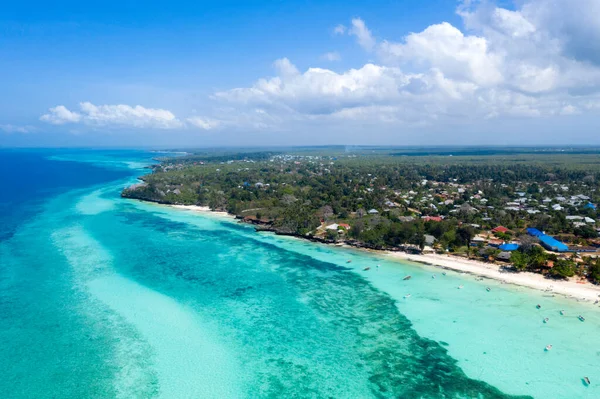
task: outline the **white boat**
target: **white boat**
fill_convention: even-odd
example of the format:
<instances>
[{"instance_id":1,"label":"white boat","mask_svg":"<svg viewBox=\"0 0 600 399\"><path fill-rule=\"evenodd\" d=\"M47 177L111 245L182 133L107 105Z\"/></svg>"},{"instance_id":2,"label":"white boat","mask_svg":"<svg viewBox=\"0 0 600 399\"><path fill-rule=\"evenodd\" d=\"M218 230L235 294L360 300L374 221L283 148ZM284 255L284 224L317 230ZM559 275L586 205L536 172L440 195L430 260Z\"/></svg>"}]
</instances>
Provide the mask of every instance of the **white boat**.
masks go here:
<instances>
[{"instance_id":1,"label":"white boat","mask_svg":"<svg viewBox=\"0 0 600 399\"><path fill-rule=\"evenodd\" d=\"M579 320L583 322L584 320L585 322L585 318L583 316L579 315L578 318Z\"/></svg>"},{"instance_id":2,"label":"white boat","mask_svg":"<svg viewBox=\"0 0 600 399\"><path fill-rule=\"evenodd\" d=\"M560 310L560 315L564 315L565 314L564 310Z\"/></svg>"},{"instance_id":3,"label":"white boat","mask_svg":"<svg viewBox=\"0 0 600 399\"><path fill-rule=\"evenodd\" d=\"M545 323L547 323L549 320L549 318L544 318L543 321Z\"/></svg>"},{"instance_id":4,"label":"white boat","mask_svg":"<svg viewBox=\"0 0 600 399\"><path fill-rule=\"evenodd\" d=\"M588 385L592 384L591 383L588 377L587 376L583 378L586 384Z\"/></svg>"},{"instance_id":5,"label":"white boat","mask_svg":"<svg viewBox=\"0 0 600 399\"><path fill-rule=\"evenodd\" d=\"M461 289L465 287L463 285L459 285L458 288L459 289Z\"/></svg>"},{"instance_id":6,"label":"white boat","mask_svg":"<svg viewBox=\"0 0 600 399\"><path fill-rule=\"evenodd\" d=\"M490 286L489 288L488 286L486 289L487 292L490 292L491 290Z\"/></svg>"},{"instance_id":7,"label":"white boat","mask_svg":"<svg viewBox=\"0 0 600 399\"><path fill-rule=\"evenodd\" d=\"M552 349L552 345L547 345L545 348L546 351L550 351Z\"/></svg>"},{"instance_id":8,"label":"white boat","mask_svg":"<svg viewBox=\"0 0 600 399\"><path fill-rule=\"evenodd\" d=\"M411 294L408 294L404 296L404 299L407 299L411 297Z\"/></svg>"}]
</instances>

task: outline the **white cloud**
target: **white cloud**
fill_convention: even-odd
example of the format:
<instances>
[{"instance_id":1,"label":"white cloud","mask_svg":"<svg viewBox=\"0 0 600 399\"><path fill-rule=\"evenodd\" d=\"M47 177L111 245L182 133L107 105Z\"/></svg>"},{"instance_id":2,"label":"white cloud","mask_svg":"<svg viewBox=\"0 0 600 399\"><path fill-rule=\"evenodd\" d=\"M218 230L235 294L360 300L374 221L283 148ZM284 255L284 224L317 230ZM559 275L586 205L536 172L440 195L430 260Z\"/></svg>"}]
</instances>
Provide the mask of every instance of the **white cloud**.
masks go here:
<instances>
[{"instance_id":1,"label":"white cloud","mask_svg":"<svg viewBox=\"0 0 600 399\"><path fill-rule=\"evenodd\" d=\"M6 133L23 133L21 134L29 133L35 130L35 128L31 126L21 126L9 124L0 124L0 130Z\"/></svg>"},{"instance_id":2,"label":"white cloud","mask_svg":"<svg viewBox=\"0 0 600 399\"><path fill-rule=\"evenodd\" d=\"M341 60L341 57L339 53L337 52L328 52L324 54L320 57L324 60L332 62Z\"/></svg>"},{"instance_id":3,"label":"white cloud","mask_svg":"<svg viewBox=\"0 0 600 399\"><path fill-rule=\"evenodd\" d=\"M215 119L199 117L195 116L196 117L191 117L186 119L187 122L192 125L196 127L200 128L204 130L212 130L219 127L221 124L221 122Z\"/></svg>"},{"instance_id":4,"label":"white cloud","mask_svg":"<svg viewBox=\"0 0 600 399\"><path fill-rule=\"evenodd\" d=\"M550 0L554 10L548 13L547 0L525 0L517 10L503 9L487 2L469 2L457 10L465 25L463 30L446 22L431 25L422 31L408 34L399 40L385 40L378 42L362 19L353 19L350 28L336 31L354 36L362 49L377 56L378 61L338 73L326 68L313 67L301 72L286 58L276 61L276 76L258 79L253 85L215 93L214 98L230 106L237 112L250 113L250 109L258 107L265 110L265 125L280 129L316 121L324 125L357 120L397 126L435 124L443 126L449 121L466 124L497 118L534 118L597 112L600 102L600 67L593 65L590 55L578 56L569 46L578 41L577 30L570 27L570 17L561 26L559 16L569 5L568 1ZM582 18L584 14L596 11L596 3L583 0L588 6L587 10L574 12L589 25L584 31L593 33L596 25L600 26L600 19Z\"/></svg>"},{"instance_id":5,"label":"white cloud","mask_svg":"<svg viewBox=\"0 0 600 399\"><path fill-rule=\"evenodd\" d=\"M287 57L275 60L273 76L258 78L253 84L217 92L212 95L213 112L202 111L202 115L179 119L169 111L122 105L97 106L84 102L76 112L58 105L40 119L55 124L72 123L170 128L191 127L207 130L251 129L255 130L325 132L336 130L351 131L368 127L370 132L386 129L397 133L405 127L424 127L446 129L449 125L475 129L491 120L503 122L512 121L521 127L524 119L568 118L564 115L600 116L600 17L600 0L580 0L576 7L568 0L519 0L515 9L502 8L488 1L466 1L456 10L464 22L461 27L437 20L421 31L378 41L362 19L354 18L348 26L338 25L332 33L353 36L360 46L362 55L374 60L339 72L317 65L300 71ZM336 51L320 56L323 61L337 61L340 57Z\"/></svg>"},{"instance_id":6,"label":"white cloud","mask_svg":"<svg viewBox=\"0 0 600 399\"><path fill-rule=\"evenodd\" d=\"M399 62L403 64L415 64L428 68L434 67L439 69L447 76L454 79L469 80L481 85L495 85L502 82L502 75L499 69L500 59L499 55L490 52L486 38L475 36L466 36L458 29L448 23L444 23L430 26L422 32L409 34L402 43L397 43L385 41L380 45L380 51L385 61L390 62Z\"/></svg>"},{"instance_id":7,"label":"white cloud","mask_svg":"<svg viewBox=\"0 0 600 399\"><path fill-rule=\"evenodd\" d=\"M41 120L49 123L57 125L61 125L67 123L78 123L81 119L81 115L75 112L72 112L62 105L60 105L49 109L49 113L41 116Z\"/></svg>"},{"instance_id":8,"label":"white cloud","mask_svg":"<svg viewBox=\"0 0 600 399\"><path fill-rule=\"evenodd\" d=\"M336 35L342 35L346 33L347 29L344 25L340 24L334 28L333 33Z\"/></svg>"},{"instance_id":9,"label":"white cloud","mask_svg":"<svg viewBox=\"0 0 600 399\"><path fill-rule=\"evenodd\" d=\"M356 18L351 20L352 26L347 32L351 35L356 36L358 42L360 46L364 49L368 51L372 50L376 43L376 42L370 30L366 26L363 20L359 18Z\"/></svg>"},{"instance_id":10,"label":"white cloud","mask_svg":"<svg viewBox=\"0 0 600 399\"><path fill-rule=\"evenodd\" d=\"M80 109L79 112L71 111L62 105L57 106L49 109L49 113L42 115L40 119L51 124L60 125L70 123L83 123L87 125L98 126L109 126L162 129L173 129L185 126L172 112L162 109L158 109L146 108L139 105L133 106L125 105L121 104L117 105L95 105L89 102L83 102L79 104Z\"/></svg>"}]
</instances>

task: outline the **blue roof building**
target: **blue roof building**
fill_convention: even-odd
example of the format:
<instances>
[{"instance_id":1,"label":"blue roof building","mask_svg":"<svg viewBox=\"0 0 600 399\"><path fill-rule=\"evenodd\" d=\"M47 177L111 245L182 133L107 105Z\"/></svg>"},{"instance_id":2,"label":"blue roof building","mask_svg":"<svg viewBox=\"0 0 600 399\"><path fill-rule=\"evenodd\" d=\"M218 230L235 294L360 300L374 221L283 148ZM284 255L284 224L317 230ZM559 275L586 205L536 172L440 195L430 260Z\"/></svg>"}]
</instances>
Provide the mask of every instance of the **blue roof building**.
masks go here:
<instances>
[{"instance_id":1,"label":"blue roof building","mask_svg":"<svg viewBox=\"0 0 600 399\"><path fill-rule=\"evenodd\" d=\"M585 209L591 209L596 210L597 208L595 204L589 203L584 206Z\"/></svg>"},{"instance_id":2,"label":"blue roof building","mask_svg":"<svg viewBox=\"0 0 600 399\"><path fill-rule=\"evenodd\" d=\"M508 244L503 244L498 247L500 250L505 251L514 251L518 249L519 248L519 244L511 243L506 243Z\"/></svg>"},{"instance_id":3,"label":"blue roof building","mask_svg":"<svg viewBox=\"0 0 600 399\"><path fill-rule=\"evenodd\" d=\"M568 252L569 250L568 246L552 237L545 234L537 229L533 228L527 228L526 230L529 235L536 237L539 239L541 245L545 248L550 251L557 252Z\"/></svg>"},{"instance_id":4,"label":"blue roof building","mask_svg":"<svg viewBox=\"0 0 600 399\"><path fill-rule=\"evenodd\" d=\"M550 236L546 235L543 235L538 237L542 246L544 246L547 250L555 252L565 252L569 251L569 249L567 245L561 242Z\"/></svg>"},{"instance_id":5,"label":"blue roof building","mask_svg":"<svg viewBox=\"0 0 600 399\"><path fill-rule=\"evenodd\" d=\"M537 237L544 235L542 232L537 229L533 228L527 228L526 230L529 235Z\"/></svg>"}]
</instances>

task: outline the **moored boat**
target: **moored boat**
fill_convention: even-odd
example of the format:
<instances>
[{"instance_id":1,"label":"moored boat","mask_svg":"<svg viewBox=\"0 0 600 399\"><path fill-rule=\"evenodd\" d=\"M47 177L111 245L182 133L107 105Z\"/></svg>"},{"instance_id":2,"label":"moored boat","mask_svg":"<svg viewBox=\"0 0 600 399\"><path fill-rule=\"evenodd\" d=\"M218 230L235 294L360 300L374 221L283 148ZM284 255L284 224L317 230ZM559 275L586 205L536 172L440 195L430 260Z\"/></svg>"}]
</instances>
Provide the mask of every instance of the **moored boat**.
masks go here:
<instances>
[{"instance_id":1,"label":"moored boat","mask_svg":"<svg viewBox=\"0 0 600 399\"><path fill-rule=\"evenodd\" d=\"M368 266L364 268L363 271L367 271L370 270L370 266L369 268Z\"/></svg>"},{"instance_id":2,"label":"moored boat","mask_svg":"<svg viewBox=\"0 0 600 399\"><path fill-rule=\"evenodd\" d=\"M407 299L411 297L411 294L408 294L404 296L404 299Z\"/></svg>"},{"instance_id":3,"label":"moored boat","mask_svg":"<svg viewBox=\"0 0 600 399\"><path fill-rule=\"evenodd\" d=\"M552 345L547 345L545 348L546 351L550 351L552 349Z\"/></svg>"},{"instance_id":4,"label":"moored boat","mask_svg":"<svg viewBox=\"0 0 600 399\"><path fill-rule=\"evenodd\" d=\"M486 291L489 292L491 291L491 288L490 287L486 287Z\"/></svg>"},{"instance_id":5,"label":"moored boat","mask_svg":"<svg viewBox=\"0 0 600 399\"><path fill-rule=\"evenodd\" d=\"M403 280L410 280L412 276L409 275L405 277L404 276Z\"/></svg>"},{"instance_id":6,"label":"moored boat","mask_svg":"<svg viewBox=\"0 0 600 399\"><path fill-rule=\"evenodd\" d=\"M579 314L578 319L583 322L584 320L585 322L585 318L581 315L580 316Z\"/></svg>"},{"instance_id":7,"label":"moored boat","mask_svg":"<svg viewBox=\"0 0 600 399\"><path fill-rule=\"evenodd\" d=\"M549 320L549 318L544 318L543 321L545 323L547 323Z\"/></svg>"},{"instance_id":8,"label":"moored boat","mask_svg":"<svg viewBox=\"0 0 600 399\"><path fill-rule=\"evenodd\" d=\"M587 376L583 378L586 384L588 385L592 384L591 383L588 377Z\"/></svg>"}]
</instances>

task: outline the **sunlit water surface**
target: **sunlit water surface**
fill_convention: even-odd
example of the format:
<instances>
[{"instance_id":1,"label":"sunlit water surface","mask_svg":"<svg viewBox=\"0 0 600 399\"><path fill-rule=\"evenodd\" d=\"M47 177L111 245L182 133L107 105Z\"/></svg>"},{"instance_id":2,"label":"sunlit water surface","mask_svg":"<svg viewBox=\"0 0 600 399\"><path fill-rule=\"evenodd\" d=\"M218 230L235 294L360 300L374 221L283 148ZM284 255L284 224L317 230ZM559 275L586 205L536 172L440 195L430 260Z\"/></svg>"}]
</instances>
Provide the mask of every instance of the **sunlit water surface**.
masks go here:
<instances>
[{"instance_id":1,"label":"sunlit water surface","mask_svg":"<svg viewBox=\"0 0 600 399\"><path fill-rule=\"evenodd\" d=\"M3 371L0 393L1 398L355 398L600 398L600 319L598 307L465 275L396 261L387 257L265 234L225 218L120 199L119 191L141 174L154 154L130 151L70 151L52 152L0 151L0 165L11 163L11 173L0 174L7 190L0 206L0 221L5 227L0 240L0 363ZM593 384L585 387L582 377L588 376ZM585 314L585 323L575 316Z\"/></svg>"}]
</instances>

